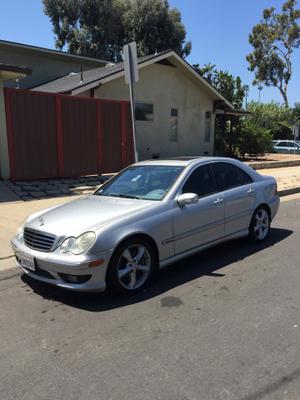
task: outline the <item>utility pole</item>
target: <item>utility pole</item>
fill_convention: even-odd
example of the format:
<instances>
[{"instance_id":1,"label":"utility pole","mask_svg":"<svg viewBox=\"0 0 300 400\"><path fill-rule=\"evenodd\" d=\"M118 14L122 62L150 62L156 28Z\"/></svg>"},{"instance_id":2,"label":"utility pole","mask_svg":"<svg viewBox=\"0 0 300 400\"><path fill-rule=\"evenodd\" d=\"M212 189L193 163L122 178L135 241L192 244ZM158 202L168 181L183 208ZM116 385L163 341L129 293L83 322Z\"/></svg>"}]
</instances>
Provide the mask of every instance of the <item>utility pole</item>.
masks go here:
<instances>
[{"instance_id":1,"label":"utility pole","mask_svg":"<svg viewBox=\"0 0 300 400\"><path fill-rule=\"evenodd\" d=\"M261 92L263 88L262 84L259 84L258 87L259 94L258 97L258 103L260 103L261 97Z\"/></svg>"},{"instance_id":2,"label":"utility pole","mask_svg":"<svg viewBox=\"0 0 300 400\"><path fill-rule=\"evenodd\" d=\"M245 85L245 108L247 111L248 107L248 99L249 89L249 85Z\"/></svg>"}]
</instances>

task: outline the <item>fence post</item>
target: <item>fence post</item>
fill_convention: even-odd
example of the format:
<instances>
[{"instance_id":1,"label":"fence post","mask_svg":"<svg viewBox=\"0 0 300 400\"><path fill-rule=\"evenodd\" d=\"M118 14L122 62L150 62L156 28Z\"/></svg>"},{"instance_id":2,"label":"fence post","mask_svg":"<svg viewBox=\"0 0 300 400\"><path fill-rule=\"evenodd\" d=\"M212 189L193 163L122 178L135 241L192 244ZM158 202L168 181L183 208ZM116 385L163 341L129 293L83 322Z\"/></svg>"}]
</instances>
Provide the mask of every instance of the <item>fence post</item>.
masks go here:
<instances>
[{"instance_id":1,"label":"fence post","mask_svg":"<svg viewBox=\"0 0 300 400\"><path fill-rule=\"evenodd\" d=\"M0 81L0 86L1 84L0 90L3 94L2 98L0 99L1 103L0 107L2 116L1 119L1 125L0 132L1 130L0 145L1 143L0 149L1 153L0 157L1 163L1 172L2 178L6 179L10 178L15 180L15 161L13 143L13 132L12 117L11 96L11 92L7 89L3 89L3 83L4 82Z\"/></svg>"},{"instance_id":2,"label":"fence post","mask_svg":"<svg viewBox=\"0 0 300 400\"><path fill-rule=\"evenodd\" d=\"M62 112L62 105L61 98L59 95L55 95L56 117L56 127L57 149L58 169L58 173L59 177L63 177L64 175L64 152L63 133Z\"/></svg>"}]
</instances>

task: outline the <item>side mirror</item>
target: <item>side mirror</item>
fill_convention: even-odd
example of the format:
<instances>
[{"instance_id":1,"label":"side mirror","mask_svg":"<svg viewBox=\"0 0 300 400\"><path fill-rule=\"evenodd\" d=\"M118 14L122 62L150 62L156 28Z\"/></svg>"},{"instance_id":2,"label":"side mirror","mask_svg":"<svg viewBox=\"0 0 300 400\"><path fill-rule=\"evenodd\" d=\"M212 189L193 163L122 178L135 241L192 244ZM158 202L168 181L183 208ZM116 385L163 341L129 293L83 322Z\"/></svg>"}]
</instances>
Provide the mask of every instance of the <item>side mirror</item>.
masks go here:
<instances>
[{"instance_id":1,"label":"side mirror","mask_svg":"<svg viewBox=\"0 0 300 400\"><path fill-rule=\"evenodd\" d=\"M193 204L197 203L199 199L199 197L197 194L193 193L185 193L178 196L177 201L179 207L182 207L186 205Z\"/></svg>"}]
</instances>

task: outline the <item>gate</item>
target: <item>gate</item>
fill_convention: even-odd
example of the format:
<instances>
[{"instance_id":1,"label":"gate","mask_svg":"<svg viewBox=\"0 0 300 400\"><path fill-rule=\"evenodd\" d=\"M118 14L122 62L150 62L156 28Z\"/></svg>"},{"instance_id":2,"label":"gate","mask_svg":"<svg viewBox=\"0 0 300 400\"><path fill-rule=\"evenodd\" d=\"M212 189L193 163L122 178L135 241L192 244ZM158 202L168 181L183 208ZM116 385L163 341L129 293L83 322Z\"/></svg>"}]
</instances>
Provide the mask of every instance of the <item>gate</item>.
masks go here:
<instances>
[{"instance_id":1,"label":"gate","mask_svg":"<svg viewBox=\"0 0 300 400\"><path fill-rule=\"evenodd\" d=\"M129 102L70 96L13 89L5 89L5 99L11 179L16 180L36 179L60 177L77 177L81 175L97 174L115 172L131 163L134 159L130 107Z\"/></svg>"}]
</instances>

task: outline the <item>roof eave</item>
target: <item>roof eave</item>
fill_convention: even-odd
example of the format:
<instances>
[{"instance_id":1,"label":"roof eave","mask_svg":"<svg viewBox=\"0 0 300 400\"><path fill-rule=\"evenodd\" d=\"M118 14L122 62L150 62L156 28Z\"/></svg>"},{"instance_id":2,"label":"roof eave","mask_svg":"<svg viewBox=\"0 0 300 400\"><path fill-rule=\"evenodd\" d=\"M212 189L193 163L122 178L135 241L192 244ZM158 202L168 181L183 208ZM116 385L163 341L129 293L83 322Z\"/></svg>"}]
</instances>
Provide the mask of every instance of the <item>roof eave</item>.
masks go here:
<instances>
[{"instance_id":1,"label":"roof eave","mask_svg":"<svg viewBox=\"0 0 300 400\"><path fill-rule=\"evenodd\" d=\"M201 77L189 63L172 50L163 53L158 56L153 55L153 57L144 61L138 62L138 70L152 64L154 59L156 63L157 62L172 56L179 62L185 66L189 71L195 77L211 92L217 97L221 100L225 102L228 107L233 110L234 106L223 96L211 85L202 77ZM93 82L83 85L77 87L71 90L73 96L81 92L84 87L84 90L95 88L101 84L103 84L115 79L124 75L124 69L120 70L122 71L117 71L108 76L104 78L98 79Z\"/></svg>"},{"instance_id":2,"label":"roof eave","mask_svg":"<svg viewBox=\"0 0 300 400\"><path fill-rule=\"evenodd\" d=\"M10 80L14 79L23 78L31 74L32 70L28 67L5 64L0 63L0 78L3 80Z\"/></svg>"}]
</instances>

